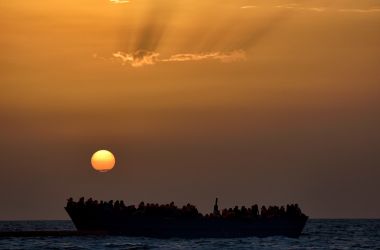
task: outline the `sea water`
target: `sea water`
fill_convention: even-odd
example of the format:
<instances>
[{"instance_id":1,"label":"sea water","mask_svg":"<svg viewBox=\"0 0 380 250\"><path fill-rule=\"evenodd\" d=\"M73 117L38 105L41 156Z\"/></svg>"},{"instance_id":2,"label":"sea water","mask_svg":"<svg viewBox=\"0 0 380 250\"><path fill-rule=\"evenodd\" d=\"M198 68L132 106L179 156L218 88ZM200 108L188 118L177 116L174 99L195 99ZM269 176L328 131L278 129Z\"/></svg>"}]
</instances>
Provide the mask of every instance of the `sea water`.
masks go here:
<instances>
[{"instance_id":1,"label":"sea water","mask_svg":"<svg viewBox=\"0 0 380 250\"><path fill-rule=\"evenodd\" d=\"M183 239L164 239L142 238L115 236L57 237L17 238L0 238L0 249L113 249L219 249L318 249L380 249L380 220L341 220L311 219L307 223L302 235L297 239L282 237L274 237L260 238L252 237L248 238L224 239L195 239L191 240ZM0 231L60 230L76 230L70 221L2 221L0 224Z\"/></svg>"}]
</instances>

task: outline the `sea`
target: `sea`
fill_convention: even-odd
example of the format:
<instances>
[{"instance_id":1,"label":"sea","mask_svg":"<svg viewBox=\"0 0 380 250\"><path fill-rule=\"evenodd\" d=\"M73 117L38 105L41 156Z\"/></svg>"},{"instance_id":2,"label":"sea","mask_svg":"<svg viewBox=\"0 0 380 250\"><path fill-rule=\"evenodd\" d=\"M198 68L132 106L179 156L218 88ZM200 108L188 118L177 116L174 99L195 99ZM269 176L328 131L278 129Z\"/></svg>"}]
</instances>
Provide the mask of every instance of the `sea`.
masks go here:
<instances>
[{"instance_id":1,"label":"sea","mask_svg":"<svg viewBox=\"0 0 380 250\"><path fill-rule=\"evenodd\" d=\"M219 250L224 249L332 249L380 249L380 220L375 220L365 219L361 220L333 219L311 219L307 223L302 235L296 239L284 237L274 237L260 238L252 237L248 238L220 239L195 239L191 240L183 239L164 239L142 238L115 236L86 236L64 237L11 238L13 237L0 238L0 249L83 249L166 249L205 249L210 250L215 249ZM20 231L43 230L76 230L70 221L0 221L0 231Z\"/></svg>"}]
</instances>

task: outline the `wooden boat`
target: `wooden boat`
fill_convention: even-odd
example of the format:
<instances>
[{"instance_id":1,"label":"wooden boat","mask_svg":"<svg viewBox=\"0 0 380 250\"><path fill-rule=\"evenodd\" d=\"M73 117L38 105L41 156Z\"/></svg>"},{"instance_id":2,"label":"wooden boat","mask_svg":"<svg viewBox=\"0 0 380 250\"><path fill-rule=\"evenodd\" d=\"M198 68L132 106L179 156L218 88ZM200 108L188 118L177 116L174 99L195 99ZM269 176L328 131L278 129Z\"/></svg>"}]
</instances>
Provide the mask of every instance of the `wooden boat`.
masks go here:
<instances>
[{"instance_id":1,"label":"wooden boat","mask_svg":"<svg viewBox=\"0 0 380 250\"><path fill-rule=\"evenodd\" d=\"M288 215L265 218L261 216L253 218L223 218L222 216L208 217L200 215L187 217L185 216L171 216L157 215L153 216L143 215L130 215L119 209L107 209L91 206L90 207L74 205L68 205L65 208L75 226L79 232L112 235L121 235L137 237L136 236L162 238L229 238L258 236L259 237L275 236L300 237L308 218L307 216L301 213L297 215Z\"/></svg>"}]
</instances>

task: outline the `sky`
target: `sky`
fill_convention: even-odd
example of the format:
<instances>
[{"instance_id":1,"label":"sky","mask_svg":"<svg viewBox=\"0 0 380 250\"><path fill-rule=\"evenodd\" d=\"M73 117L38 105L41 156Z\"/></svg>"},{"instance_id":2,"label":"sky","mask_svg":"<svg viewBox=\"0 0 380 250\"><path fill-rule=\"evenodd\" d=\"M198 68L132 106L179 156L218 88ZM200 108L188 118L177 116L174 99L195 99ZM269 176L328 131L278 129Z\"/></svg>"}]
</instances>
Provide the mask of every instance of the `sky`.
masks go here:
<instances>
[{"instance_id":1,"label":"sky","mask_svg":"<svg viewBox=\"0 0 380 250\"><path fill-rule=\"evenodd\" d=\"M276 205L298 203L306 214L314 218L380 218L380 130L380 0L300 1L272 0L206 0L202 1L184 0L37 0L33 1L13 0L0 2L0 169L0 220L45 219L69 219L63 208L67 198L91 197L104 200L123 199L128 205L140 201L166 203L173 201L179 205L193 203L203 212L211 212L215 197L219 197L221 207L240 205ZM99 173L91 169L90 156L98 149L109 149L116 156L116 166L110 173Z\"/></svg>"}]
</instances>

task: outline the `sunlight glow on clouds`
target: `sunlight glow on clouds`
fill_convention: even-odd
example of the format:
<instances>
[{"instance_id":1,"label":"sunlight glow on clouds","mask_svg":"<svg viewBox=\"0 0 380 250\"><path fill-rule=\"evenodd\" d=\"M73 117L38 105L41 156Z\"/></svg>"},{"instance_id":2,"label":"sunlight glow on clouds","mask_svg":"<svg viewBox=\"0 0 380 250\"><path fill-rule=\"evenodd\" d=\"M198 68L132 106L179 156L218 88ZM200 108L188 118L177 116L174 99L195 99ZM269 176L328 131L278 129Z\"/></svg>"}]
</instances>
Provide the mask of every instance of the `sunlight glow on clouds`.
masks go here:
<instances>
[{"instance_id":1,"label":"sunlight glow on clouds","mask_svg":"<svg viewBox=\"0 0 380 250\"><path fill-rule=\"evenodd\" d=\"M123 65L128 64L129 64L133 67L140 67L146 65L152 65L159 61L159 56L160 54L155 52L147 51L140 50L130 54L119 51L120 52L113 53L113 57L121 60L121 61Z\"/></svg>"},{"instance_id":2,"label":"sunlight glow on clouds","mask_svg":"<svg viewBox=\"0 0 380 250\"><path fill-rule=\"evenodd\" d=\"M257 6L252 5L249 5L240 7L242 9L248 9L257 8Z\"/></svg>"},{"instance_id":3,"label":"sunlight glow on clouds","mask_svg":"<svg viewBox=\"0 0 380 250\"><path fill-rule=\"evenodd\" d=\"M224 63L234 62L239 61L245 60L246 59L245 52L240 50L238 51L234 51L226 53L220 52L201 53L197 54L186 53L184 54L177 54L172 56L168 59L164 59L161 61L174 62L195 61L207 60L210 59L214 60L218 60Z\"/></svg>"},{"instance_id":4,"label":"sunlight glow on clouds","mask_svg":"<svg viewBox=\"0 0 380 250\"><path fill-rule=\"evenodd\" d=\"M146 51L141 50L134 53L125 53L120 51L115 53L113 53L113 57L120 60L123 65L129 64L133 67L139 67L149 65L153 65L157 63L164 62L179 62L196 61L215 60L219 61L223 63L229 63L246 60L245 52L240 50L236 51L226 52L219 52L197 53L186 53L176 54L169 57L161 59L160 54L156 52Z\"/></svg>"},{"instance_id":5,"label":"sunlight glow on clouds","mask_svg":"<svg viewBox=\"0 0 380 250\"><path fill-rule=\"evenodd\" d=\"M108 0L111 2L117 4L129 3L129 0Z\"/></svg>"},{"instance_id":6,"label":"sunlight glow on clouds","mask_svg":"<svg viewBox=\"0 0 380 250\"><path fill-rule=\"evenodd\" d=\"M367 13L380 12L380 8L374 8L372 9L340 9L337 11L342 12L360 13Z\"/></svg>"},{"instance_id":7,"label":"sunlight glow on clouds","mask_svg":"<svg viewBox=\"0 0 380 250\"><path fill-rule=\"evenodd\" d=\"M304 7L300 5L295 3L290 3L292 4L277 5L276 8L280 8L298 10L313 11L320 12L329 11L355 13L371 13L380 12L380 8L378 7L371 8L367 9L358 9L360 8L352 9L331 9L319 7Z\"/></svg>"},{"instance_id":8,"label":"sunlight glow on clouds","mask_svg":"<svg viewBox=\"0 0 380 250\"><path fill-rule=\"evenodd\" d=\"M287 4L274 6L277 8L282 8L289 9L300 10L313 11L322 12L326 10L325 8L317 7L304 7L298 5L298 4L292 3L294 4Z\"/></svg>"},{"instance_id":9,"label":"sunlight glow on clouds","mask_svg":"<svg viewBox=\"0 0 380 250\"><path fill-rule=\"evenodd\" d=\"M173 52L166 52L165 55L161 55L161 46L165 46L162 42L167 40L165 35L171 26L170 22L174 9L170 0L161 1L155 0L151 1L147 0L149 7L146 11L148 18L142 21L140 25L125 31L121 37L121 43L123 47L115 48L111 58L104 58L95 56L95 58L120 62L123 65L129 65L133 67L139 67L167 62L212 61L210 60L226 63L246 60L246 54L264 38L278 28L278 24L282 23L293 12L311 12L327 14L348 12L357 13L371 13L380 12L380 8L374 6L367 9L358 8L354 9L346 9L335 7L302 4L298 3L279 3L270 5L271 16L254 25L247 25L244 29L240 30L230 28L231 24L222 18L209 23L211 24L204 28L218 31L216 32L204 32L201 36L190 43L187 43L185 47L178 48ZM246 5L237 4L231 11L231 15L235 17L236 22L245 20L240 18L241 11L246 10L248 14L250 10L261 9L268 11L267 5L250 5L245 2ZM130 0L108 0L111 2L117 4L130 2ZM200 53L177 53L177 51L203 51ZM279 9L287 11L273 12L273 9ZM183 46L182 43L177 46Z\"/></svg>"}]
</instances>

